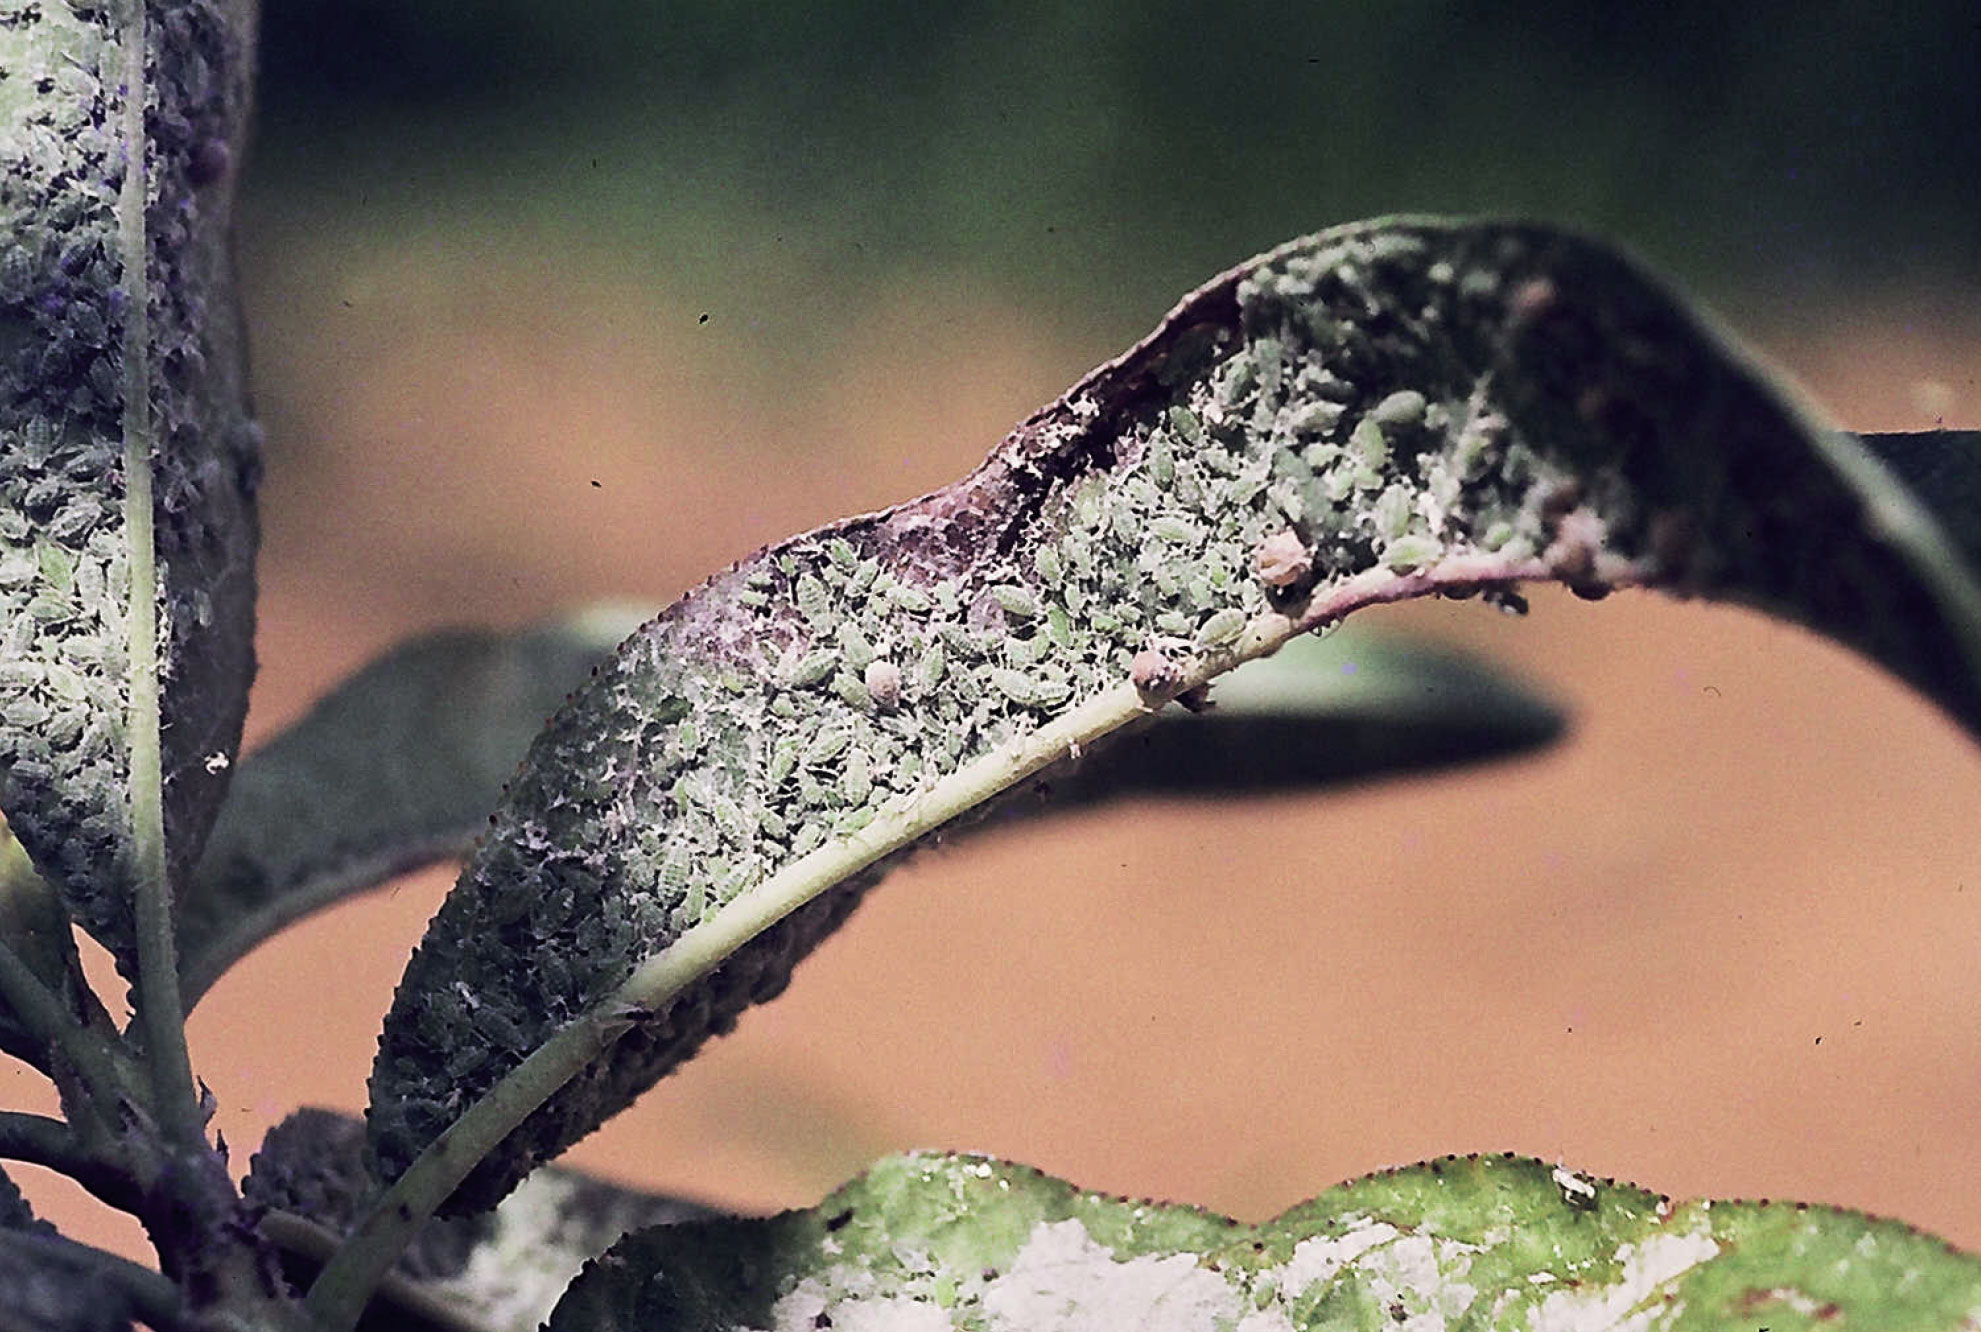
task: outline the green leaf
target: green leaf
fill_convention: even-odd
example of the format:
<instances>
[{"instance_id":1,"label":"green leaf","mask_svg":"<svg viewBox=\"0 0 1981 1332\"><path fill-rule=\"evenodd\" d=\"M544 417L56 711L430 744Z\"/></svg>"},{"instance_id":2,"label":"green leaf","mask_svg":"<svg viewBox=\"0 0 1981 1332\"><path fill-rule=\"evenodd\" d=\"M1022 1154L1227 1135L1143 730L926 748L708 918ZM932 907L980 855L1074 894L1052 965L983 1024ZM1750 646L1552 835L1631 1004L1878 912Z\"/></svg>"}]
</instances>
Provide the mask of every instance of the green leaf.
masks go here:
<instances>
[{"instance_id":1,"label":"green leaf","mask_svg":"<svg viewBox=\"0 0 1981 1332\"><path fill-rule=\"evenodd\" d=\"M927 1153L888 1158L814 1208L759 1221L724 1220L661 1228L628 1237L586 1271L552 1315L547 1332L704 1332L841 1327L1047 1332L1097 1329L1388 1332L1396 1328L1660 1328L1667 1332L1831 1326L1942 1332L1981 1319L1981 1262L1909 1227L1844 1210L1777 1203L1682 1202L1517 1156L1450 1157L1345 1183L1263 1225L1245 1226L1201 1211L1095 1195L1027 1168L981 1157Z\"/></svg>"},{"instance_id":2,"label":"green leaf","mask_svg":"<svg viewBox=\"0 0 1981 1332\"><path fill-rule=\"evenodd\" d=\"M183 998L189 1010L223 972L257 943L302 916L424 863L465 854L541 725L608 652L646 617L638 609L602 604L518 633L456 631L433 634L396 647L336 688L301 719L244 759L180 908L179 929Z\"/></svg>"},{"instance_id":3,"label":"green leaf","mask_svg":"<svg viewBox=\"0 0 1981 1332\"><path fill-rule=\"evenodd\" d=\"M139 874L136 820L165 830L159 868L184 881L225 791L227 762L237 747L251 673L259 433L246 411L240 326L229 249L232 185L248 100L247 19L221 5L182 5L150 27L142 78L152 130L127 144L124 5L25 5L0 31L0 646L0 805L21 842L77 919L132 971L136 952L131 881ZM126 161L143 162L146 194L120 199Z\"/></svg>"},{"instance_id":4,"label":"green leaf","mask_svg":"<svg viewBox=\"0 0 1981 1332\"><path fill-rule=\"evenodd\" d=\"M459 1123L394 1203L433 1207L488 1152L448 1206L483 1208L783 986L795 961L840 923L891 858L1173 698L1363 606L1440 592L1505 601L1521 580L1554 579L1591 598L1630 586L1738 600L1796 617L1872 651L1970 724L1981 719L1981 596L1927 513L1859 443L1827 425L1632 262L1599 244L1536 225L1399 219L1341 227L1250 260L1187 297L1156 332L1023 424L972 475L926 498L786 541L717 576L632 637L546 728L404 975L373 1071L369 1129L389 1177Z\"/></svg>"},{"instance_id":5,"label":"green leaf","mask_svg":"<svg viewBox=\"0 0 1981 1332\"><path fill-rule=\"evenodd\" d=\"M377 1303L390 1306L397 1327L420 1326L420 1316L449 1311L456 1322L496 1332L535 1332L579 1271L628 1232L714 1216L708 1208L687 1201L621 1188L575 1170L550 1166L536 1173L490 1214L430 1221L394 1267L394 1284ZM364 1125L358 1117L305 1107L271 1129L253 1160L242 1190L249 1203L316 1223L327 1237L340 1238L351 1230L378 1188L366 1165ZM286 1257L291 1279L305 1283L319 1265L320 1256L290 1250ZM278 1219L268 1230L278 1246L295 1228Z\"/></svg>"}]
</instances>

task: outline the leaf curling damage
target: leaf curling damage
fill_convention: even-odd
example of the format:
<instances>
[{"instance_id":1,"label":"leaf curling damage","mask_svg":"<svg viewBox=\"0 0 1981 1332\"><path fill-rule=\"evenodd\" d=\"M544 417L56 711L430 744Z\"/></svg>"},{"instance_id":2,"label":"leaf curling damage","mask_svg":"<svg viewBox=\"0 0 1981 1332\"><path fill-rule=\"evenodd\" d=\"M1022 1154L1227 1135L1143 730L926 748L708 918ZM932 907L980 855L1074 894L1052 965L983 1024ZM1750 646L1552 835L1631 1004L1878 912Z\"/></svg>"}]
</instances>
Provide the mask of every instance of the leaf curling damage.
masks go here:
<instances>
[{"instance_id":1,"label":"leaf curling damage","mask_svg":"<svg viewBox=\"0 0 1981 1332\"><path fill-rule=\"evenodd\" d=\"M390 1177L554 1030L605 1003L638 965L771 875L957 772L1166 663L1161 698L1366 604L1556 578L1588 597L1635 585L1751 601L1861 644L1969 719L1981 715L1963 636L1903 554L1867 529L1864 499L1834 458L1852 443L1826 428L1631 262L1601 245L1540 226L1399 219L1344 227L1295 242L1232 270L1185 299L1153 334L1019 426L969 478L921 499L768 547L713 579L638 632L547 727L408 969L387 1022L372 1080L371 1143ZM534 1165L578 1139L787 982L790 966L842 920L884 866L874 865L796 909L650 1015L525 1122L454 1194L453 1211L489 1207Z\"/></svg>"}]
</instances>

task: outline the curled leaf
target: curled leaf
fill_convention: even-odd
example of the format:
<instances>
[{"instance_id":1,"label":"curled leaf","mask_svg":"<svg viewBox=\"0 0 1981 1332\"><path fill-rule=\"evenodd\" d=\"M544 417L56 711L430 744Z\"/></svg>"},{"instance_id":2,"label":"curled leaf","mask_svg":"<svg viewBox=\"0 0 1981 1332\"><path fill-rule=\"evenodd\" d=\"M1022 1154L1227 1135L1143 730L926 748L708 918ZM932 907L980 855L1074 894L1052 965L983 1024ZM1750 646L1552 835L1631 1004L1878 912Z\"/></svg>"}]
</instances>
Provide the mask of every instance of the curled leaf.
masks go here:
<instances>
[{"instance_id":1,"label":"curled leaf","mask_svg":"<svg viewBox=\"0 0 1981 1332\"><path fill-rule=\"evenodd\" d=\"M1398 1327L1557 1328L1874 1326L1894 1332L1965 1327L1981 1316L1981 1262L1903 1225L1833 1208L1771 1203L1684 1202L1514 1155L1445 1158L1348 1182L1257 1227L1190 1209L1105 1197L999 1160L928 1153L889 1158L812 1209L762 1220L718 1220L632 1235L586 1271L551 1317L547 1332L637 1332L680 1327L703 1332L869 1326L1008 1332L1067 1332L1090 1328L1255 1328L1262 1332L1387 1332Z\"/></svg>"},{"instance_id":2,"label":"curled leaf","mask_svg":"<svg viewBox=\"0 0 1981 1332\"><path fill-rule=\"evenodd\" d=\"M192 0L157 13L143 53L146 128L130 142L125 111L126 6L61 4L17 6L0 39L0 345L0 749L0 809L74 916L130 969L133 746L161 743L166 861L179 880L189 870L224 792L252 677L253 564L259 431L247 415L229 233L233 177L246 113L252 18L242 5ZM133 616L155 621L159 720L134 712L134 664ZM128 458L150 457L150 515L132 524ZM133 605L134 561L156 559L155 595ZM120 203L127 163L143 163L146 192Z\"/></svg>"},{"instance_id":3,"label":"curled leaf","mask_svg":"<svg viewBox=\"0 0 1981 1332\"><path fill-rule=\"evenodd\" d=\"M243 760L179 910L182 995L189 1010L223 972L258 942L302 916L424 863L465 854L536 732L596 663L645 617L627 608L602 604L515 634L451 630L398 646L337 687L300 720Z\"/></svg>"},{"instance_id":4,"label":"curled leaf","mask_svg":"<svg viewBox=\"0 0 1981 1332\"><path fill-rule=\"evenodd\" d=\"M784 985L794 962L841 921L889 858L1075 751L1234 667L1365 605L1446 591L1506 600L1519 580L1554 579L1591 598L1632 585L1741 600L1799 618L1873 652L1970 723L1981 720L1981 598L1925 512L1860 444L1825 425L1625 257L1590 241L1533 225L1403 219L1348 226L1292 243L1230 271L1186 298L1154 334L1024 423L971 476L922 499L789 540L722 573L630 638L545 730L407 970L372 1070L370 1132L381 1166L394 1176L490 1089L509 1088L528 1117L466 1178L449 1207L483 1208ZM899 669L884 702L866 684L875 661Z\"/></svg>"}]
</instances>

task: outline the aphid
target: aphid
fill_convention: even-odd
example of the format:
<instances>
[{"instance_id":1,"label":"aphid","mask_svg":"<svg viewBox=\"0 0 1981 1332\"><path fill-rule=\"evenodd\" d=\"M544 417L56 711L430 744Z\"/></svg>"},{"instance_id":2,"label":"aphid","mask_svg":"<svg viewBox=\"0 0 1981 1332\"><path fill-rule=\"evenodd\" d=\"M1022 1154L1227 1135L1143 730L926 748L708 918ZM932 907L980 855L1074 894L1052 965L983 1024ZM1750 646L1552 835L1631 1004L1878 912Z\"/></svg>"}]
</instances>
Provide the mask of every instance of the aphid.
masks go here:
<instances>
[{"instance_id":1,"label":"aphid","mask_svg":"<svg viewBox=\"0 0 1981 1332\"><path fill-rule=\"evenodd\" d=\"M737 802L727 796L717 795L712 802L711 811L716 825L728 840L735 843L747 843L754 833L751 821Z\"/></svg>"},{"instance_id":2,"label":"aphid","mask_svg":"<svg viewBox=\"0 0 1981 1332\"><path fill-rule=\"evenodd\" d=\"M1342 404L1323 400L1313 400L1301 404L1290 412L1286 419L1288 428L1297 433L1309 434L1324 433L1334 428L1344 411Z\"/></svg>"},{"instance_id":3,"label":"aphid","mask_svg":"<svg viewBox=\"0 0 1981 1332\"><path fill-rule=\"evenodd\" d=\"M961 661L981 656L980 645L961 624L946 622L938 626L938 646L946 648L949 654Z\"/></svg>"},{"instance_id":4,"label":"aphid","mask_svg":"<svg viewBox=\"0 0 1981 1332\"><path fill-rule=\"evenodd\" d=\"M1271 587L1280 588L1292 586L1308 575L1312 568L1312 553L1296 532L1286 527L1263 539L1254 550L1252 563L1260 581Z\"/></svg>"},{"instance_id":5,"label":"aphid","mask_svg":"<svg viewBox=\"0 0 1981 1332\"><path fill-rule=\"evenodd\" d=\"M785 683L792 688L808 688L821 683L831 677L837 665L837 654L828 649L810 653L797 661L786 676Z\"/></svg>"},{"instance_id":6,"label":"aphid","mask_svg":"<svg viewBox=\"0 0 1981 1332\"><path fill-rule=\"evenodd\" d=\"M1032 696L1030 701L1033 706L1048 708L1056 707L1065 702L1072 694L1072 686L1062 678L1047 677L1033 680L1032 685Z\"/></svg>"},{"instance_id":7,"label":"aphid","mask_svg":"<svg viewBox=\"0 0 1981 1332\"><path fill-rule=\"evenodd\" d=\"M834 676L831 687L835 695L848 706L858 711L867 711L872 705L872 701L861 679L844 671Z\"/></svg>"},{"instance_id":8,"label":"aphid","mask_svg":"<svg viewBox=\"0 0 1981 1332\"><path fill-rule=\"evenodd\" d=\"M768 788L774 790L782 785L795 771L800 755L799 746L794 739L787 737L777 742L766 770L765 781Z\"/></svg>"},{"instance_id":9,"label":"aphid","mask_svg":"<svg viewBox=\"0 0 1981 1332\"><path fill-rule=\"evenodd\" d=\"M864 594L872 587L881 572L881 567L876 560L864 560L855 568L848 583L849 590L856 594Z\"/></svg>"},{"instance_id":10,"label":"aphid","mask_svg":"<svg viewBox=\"0 0 1981 1332\"><path fill-rule=\"evenodd\" d=\"M659 871L659 886L668 896L675 896L683 893L691 877L692 857L686 842L677 837L669 845L661 860Z\"/></svg>"},{"instance_id":11,"label":"aphid","mask_svg":"<svg viewBox=\"0 0 1981 1332\"><path fill-rule=\"evenodd\" d=\"M857 622L848 619L839 624L836 631L836 638L848 666L857 671L865 669L875 658L875 649L862 632Z\"/></svg>"},{"instance_id":12,"label":"aphid","mask_svg":"<svg viewBox=\"0 0 1981 1332\"><path fill-rule=\"evenodd\" d=\"M1226 598L1207 572L1200 571L1187 579L1183 589L1192 610L1199 612L1209 610L1224 602Z\"/></svg>"},{"instance_id":13,"label":"aphid","mask_svg":"<svg viewBox=\"0 0 1981 1332\"><path fill-rule=\"evenodd\" d=\"M1006 668L992 667L989 673L991 685L1013 702L1030 706L1036 699L1036 692L1032 678L1023 672Z\"/></svg>"},{"instance_id":14,"label":"aphid","mask_svg":"<svg viewBox=\"0 0 1981 1332\"><path fill-rule=\"evenodd\" d=\"M790 847L793 857L801 857L815 850L824 843L828 835L826 828L821 822L809 822L801 829Z\"/></svg>"},{"instance_id":15,"label":"aphid","mask_svg":"<svg viewBox=\"0 0 1981 1332\"><path fill-rule=\"evenodd\" d=\"M898 608L913 614L927 614L933 605L931 599L919 589L904 583L895 583L886 591L889 598Z\"/></svg>"},{"instance_id":16,"label":"aphid","mask_svg":"<svg viewBox=\"0 0 1981 1332\"><path fill-rule=\"evenodd\" d=\"M821 730L803 750L802 761L808 767L819 767L830 762L849 746L853 737L850 731L833 728Z\"/></svg>"},{"instance_id":17,"label":"aphid","mask_svg":"<svg viewBox=\"0 0 1981 1332\"><path fill-rule=\"evenodd\" d=\"M850 752L840 775L838 786L839 794L846 804L857 807L865 804L874 788L870 761L864 749L855 748Z\"/></svg>"},{"instance_id":18,"label":"aphid","mask_svg":"<svg viewBox=\"0 0 1981 1332\"><path fill-rule=\"evenodd\" d=\"M1007 614L1026 619L1036 618L1041 612L1041 606L1038 599L1029 589L1019 585L1002 584L993 587L990 592L998 604Z\"/></svg>"},{"instance_id":19,"label":"aphid","mask_svg":"<svg viewBox=\"0 0 1981 1332\"><path fill-rule=\"evenodd\" d=\"M930 643L917 664L916 675L918 691L925 694L933 692L943 679L945 666L942 643L937 641Z\"/></svg>"},{"instance_id":20,"label":"aphid","mask_svg":"<svg viewBox=\"0 0 1981 1332\"><path fill-rule=\"evenodd\" d=\"M799 804L806 809L818 809L834 803L834 798L828 791L822 780L809 769L801 767L797 776L797 795Z\"/></svg>"},{"instance_id":21,"label":"aphid","mask_svg":"<svg viewBox=\"0 0 1981 1332\"><path fill-rule=\"evenodd\" d=\"M1194 546L1201 541L1203 533L1197 526L1184 519L1171 515L1159 515L1149 522L1149 531L1153 536L1179 545Z\"/></svg>"},{"instance_id":22,"label":"aphid","mask_svg":"<svg viewBox=\"0 0 1981 1332\"><path fill-rule=\"evenodd\" d=\"M712 861L705 866L705 874L695 876L689 880L685 896L680 909L681 918L689 928L701 922L706 902L706 877L723 871L724 867L720 861Z\"/></svg>"},{"instance_id":23,"label":"aphid","mask_svg":"<svg viewBox=\"0 0 1981 1332\"><path fill-rule=\"evenodd\" d=\"M1195 447L1203 444L1203 431L1201 419L1187 407L1179 405L1170 407L1166 414L1166 421L1170 429L1187 444Z\"/></svg>"},{"instance_id":24,"label":"aphid","mask_svg":"<svg viewBox=\"0 0 1981 1332\"><path fill-rule=\"evenodd\" d=\"M871 822L874 812L871 808L862 807L849 810L838 817L834 822L832 831L835 836L849 836L861 830Z\"/></svg>"},{"instance_id":25,"label":"aphid","mask_svg":"<svg viewBox=\"0 0 1981 1332\"><path fill-rule=\"evenodd\" d=\"M1237 608L1227 608L1213 613L1196 632L1194 644L1200 650L1225 646L1237 640L1244 630L1247 620L1245 613Z\"/></svg>"},{"instance_id":26,"label":"aphid","mask_svg":"<svg viewBox=\"0 0 1981 1332\"><path fill-rule=\"evenodd\" d=\"M1372 410L1369 417L1381 427L1416 427L1424 422L1428 403L1424 395L1415 389L1402 389L1391 393L1379 402Z\"/></svg>"},{"instance_id":27,"label":"aphid","mask_svg":"<svg viewBox=\"0 0 1981 1332\"><path fill-rule=\"evenodd\" d=\"M1224 492L1224 502L1234 508L1241 508L1249 505L1267 486L1267 478L1261 473L1247 473L1234 480Z\"/></svg>"},{"instance_id":28,"label":"aphid","mask_svg":"<svg viewBox=\"0 0 1981 1332\"><path fill-rule=\"evenodd\" d=\"M1171 490L1174 500L1185 508L1194 510L1202 507L1204 496L1204 486L1196 468L1187 466L1179 466Z\"/></svg>"},{"instance_id":29,"label":"aphid","mask_svg":"<svg viewBox=\"0 0 1981 1332\"><path fill-rule=\"evenodd\" d=\"M1218 406L1228 411L1234 408L1251 392L1257 381L1257 367L1250 357L1239 356L1228 362L1220 374L1215 386L1216 399Z\"/></svg>"},{"instance_id":30,"label":"aphid","mask_svg":"<svg viewBox=\"0 0 1981 1332\"><path fill-rule=\"evenodd\" d=\"M1028 637L1015 637L1004 640L1004 655L1007 662L1013 666L1022 667L1033 665L1042 660L1050 649L1051 641L1044 635L1035 635Z\"/></svg>"},{"instance_id":31,"label":"aphid","mask_svg":"<svg viewBox=\"0 0 1981 1332\"><path fill-rule=\"evenodd\" d=\"M1073 644L1072 632L1067 610L1055 605L1048 608L1046 619L1046 636L1055 645L1063 649L1070 648Z\"/></svg>"},{"instance_id":32,"label":"aphid","mask_svg":"<svg viewBox=\"0 0 1981 1332\"><path fill-rule=\"evenodd\" d=\"M1194 624L1190 617L1178 611L1164 611L1155 616L1155 627L1162 633L1173 636L1185 636L1192 632Z\"/></svg>"},{"instance_id":33,"label":"aphid","mask_svg":"<svg viewBox=\"0 0 1981 1332\"><path fill-rule=\"evenodd\" d=\"M1146 465L1150 476L1157 484L1167 487L1173 480L1176 473L1175 459L1164 437L1158 435L1149 447Z\"/></svg>"},{"instance_id":34,"label":"aphid","mask_svg":"<svg viewBox=\"0 0 1981 1332\"><path fill-rule=\"evenodd\" d=\"M766 593L752 588L746 588L736 592L736 599L738 603L752 609L762 608L768 604L769 598Z\"/></svg>"},{"instance_id":35,"label":"aphid","mask_svg":"<svg viewBox=\"0 0 1981 1332\"><path fill-rule=\"evenodd\" d=\"M796 603L801 614L815 625L820 625L832 618L833 606L829 591L821 581L809 573L800 577L796 585Z\"/></svg>"},{"instance_id":36,"label":"aphid","mask_svg":"<svg viewBox=\"0 0 1981 1332\"><path fill-rule=\"evenodd\" d=\"M825 546L825 551L829 559L842 570L853 571L859 563L858 553L850 542L841 537L835 537L828 540Z\"/></svg>"},{"instance_id":37,"label":"aphid","mask_svg":"<svg viewBox=\"0 0 1981 1332\"><path fill-rule=\"evenodd\" d=\"M1436 562L1445 553L1442 544L1434 538L1426 535L1411 534L1400 537L1388 544L1383 550L1382 559L1384 566L1399 572L1409 572Z\"/></svg>"},{"instance_id":38,"label":"aphid","mask_svg":"<svg viewBox=\"0 0 1981 1332\"><path fill-rule=\"evenodd\" d=\"M1362 418L1351 433L1349 440L1349 447L1354 457L1367 468L1381 468L1388 460L1388 442L1382 426L1371 414Z\"/></svg>"},{"instance_id":39,"label":"aphid","mask_svg":"<svg viewBox=\"0 0 1981 1332\"><path fill-rule=\"evenodd\" d=\"M745 578L746 583L749 587L762 591L770 590L775 581L775 576L770 568L765 564L760 563L750 569Z\"/></svg>"},{"instance_id":40,"label":"aphid","mask_svg":"<svg viewBox=\"0 0 1981 1332\"><path fill-rule=\"evenodd\" d=\"M1041 544L1034 554L1034 567L1042 581L1051 586L1056 586L1063 580L1064 570L1058 550L1053 545Z\"/></svg>"},{"instance_id":41,"label":"aphid","mask_svg":"<svg viewBox=\"0 0 1981 1332\"><path fill-rule=\"evenodd\" d=\"M1378 536L1394 541L1408 530L1413 513L1413 496L1407 487L1392 484L1379 495L1373 507L1372 515Z\"/></svg>"},{"instance_id":42,"label":"aphid","mask_svg":"<svg viewBox=\"0 0 1981 1332\"><path fill-rule=\"evenodd\" d=\"M902 675L900 668L893 663L883 659L875 659L866 665L863 681L866 691L874 706L884 712L894 712L898 707L901 699Z\"/></svg>"},{"instance_id":43,"label":"aphid","mask_svg":"<svg viewBox=\"0 0 1981 1332\"><path fill-rule=\"evenodd\" d=\"M60 547L51 543L38 543L36 552L40 573L49 586L60 592L67 592L71 585L74 567L73 557Z\"/></svg>"}]
</instances>

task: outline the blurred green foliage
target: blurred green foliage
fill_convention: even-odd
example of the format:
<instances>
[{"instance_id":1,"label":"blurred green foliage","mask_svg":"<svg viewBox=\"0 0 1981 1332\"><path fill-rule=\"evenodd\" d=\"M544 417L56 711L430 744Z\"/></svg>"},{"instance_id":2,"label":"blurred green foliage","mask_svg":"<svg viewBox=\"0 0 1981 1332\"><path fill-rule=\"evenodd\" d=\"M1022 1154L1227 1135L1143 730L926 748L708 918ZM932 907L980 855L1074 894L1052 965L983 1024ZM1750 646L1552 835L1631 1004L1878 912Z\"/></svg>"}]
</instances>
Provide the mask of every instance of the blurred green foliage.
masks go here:
<instances>
[{"instance_id":1,"label":"blurred green foliage","mask_svg":"<svg viewBox=\"0 0 1981 1332\"><path fill-rule=\"evenodd\" d=\"M1194 282L1268 244L1339 221L1396 210L1538 214L1622 239L1694 284L1774 302L1882 286L1973 288L1981 272L1981 17L1972 0L1566 6L1535 0L1356 0L1352 3L970 0L947 4L598 0L266 0L261 191L427 208L439 198L631 238L664 271L751 267L745 255L789 242L853 283L910 265L971 270L1129 333Z\"/></svg>"}]
</instances>

